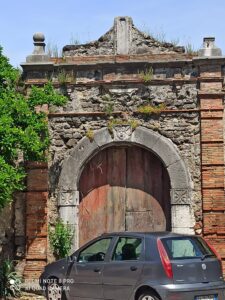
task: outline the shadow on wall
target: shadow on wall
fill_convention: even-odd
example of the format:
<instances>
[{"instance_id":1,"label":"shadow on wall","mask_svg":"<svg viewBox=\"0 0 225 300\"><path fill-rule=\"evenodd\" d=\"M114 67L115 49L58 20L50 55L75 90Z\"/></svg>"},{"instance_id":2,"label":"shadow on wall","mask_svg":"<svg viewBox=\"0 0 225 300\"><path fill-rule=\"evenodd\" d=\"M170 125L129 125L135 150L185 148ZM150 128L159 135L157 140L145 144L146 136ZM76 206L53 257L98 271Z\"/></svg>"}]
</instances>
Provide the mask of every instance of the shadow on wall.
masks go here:
<instances>
[{"instance_id":1,"label":"shadow on wall","mask_svg":"<svg viewBox=\"0 0 225 300\"><path fill-rule=\"evenodd\" d=\"M0 226L0 262L7 258L12 259L14 258L14 236L13 223L13 219L14 213L13 204L10 204L1 211L0 216L0 221L1 219Z\"/></svg>"}]
</instances>

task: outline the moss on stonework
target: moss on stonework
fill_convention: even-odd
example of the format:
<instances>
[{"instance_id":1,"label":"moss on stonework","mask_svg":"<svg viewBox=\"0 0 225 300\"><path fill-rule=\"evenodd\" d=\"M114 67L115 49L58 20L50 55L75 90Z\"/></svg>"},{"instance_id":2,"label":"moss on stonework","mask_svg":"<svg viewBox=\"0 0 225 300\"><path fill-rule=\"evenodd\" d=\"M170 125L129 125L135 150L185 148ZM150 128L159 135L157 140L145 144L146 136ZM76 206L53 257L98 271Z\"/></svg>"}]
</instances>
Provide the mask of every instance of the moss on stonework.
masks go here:
<instances>
[{"instance_id":1,"label":"moss on stonework","mask_svg":"<svg viewBox=\"0 0 225 300\"><path fill-rule=\"evenodd\" d=\"M92 129L88 129L86 133L86 137L89 138L90 141L92 142L94 138L94 131Z\"/></svg>"},{"instance_id":2,"label":"moss on stonework","mask_svg":"<svg viewBox=\"0 0 225 300\"><path fill-rule=\"evenodd\" d=\"M147 105L138 107L137 112L144 114L159 114L164 110L166 110L166 106L165 103L162 103L157 106Z\"/></svg>"}]
</instances>

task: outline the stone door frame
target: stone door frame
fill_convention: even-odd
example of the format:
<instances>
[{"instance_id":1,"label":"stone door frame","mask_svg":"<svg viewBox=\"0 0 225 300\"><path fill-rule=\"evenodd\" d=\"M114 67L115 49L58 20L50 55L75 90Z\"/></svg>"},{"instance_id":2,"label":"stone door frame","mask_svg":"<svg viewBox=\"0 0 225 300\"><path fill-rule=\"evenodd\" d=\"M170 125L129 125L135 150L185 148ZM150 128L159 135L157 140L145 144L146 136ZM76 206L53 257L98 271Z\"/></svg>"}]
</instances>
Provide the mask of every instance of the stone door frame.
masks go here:
<instances>
[{"instance_id":1,"label":"stone door frame","mask_svg":"<svg viewBox=\"0 0 225 300\"><path fill-rule=\"evenodd\" d=\"M191 207L192 188L192 184L189 172L183 160L180 155L178 150L171 140L149 129L140 126L133 131L129 125L118 125L113 128L113 134L110 134L108 128L103 128L95 132L92 140L86 137L82 138L63 162L62 169L59 180L58 191L58 202L60 218L69 223L75 230L73 249L77 248L79 244L78 238L79 236L78 216L79 202L79 182L80 176L87 162L98 152L107 147L119 145L135 145L146 149L157 155L164 165L168 172L170 179L171 188L170 192L171 200L171 226L173 232L193 234L194 218L193 211Z\"/></svg>"}]
</instances>

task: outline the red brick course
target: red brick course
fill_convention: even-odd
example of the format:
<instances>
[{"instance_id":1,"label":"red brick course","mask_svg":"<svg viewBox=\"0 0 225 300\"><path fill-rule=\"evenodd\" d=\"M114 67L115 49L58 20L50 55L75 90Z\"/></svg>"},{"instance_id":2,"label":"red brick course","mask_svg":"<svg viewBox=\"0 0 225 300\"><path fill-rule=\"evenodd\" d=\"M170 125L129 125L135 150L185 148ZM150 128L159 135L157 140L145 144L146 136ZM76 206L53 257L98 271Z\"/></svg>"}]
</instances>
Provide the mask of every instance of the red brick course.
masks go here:
<instances>
[{"instance_id":1,"label":"red brick course","mask_svg":"<svg viewBox=\"0 0 225 300\"><path fill-rule=\"evenodd\" d=\"M211 142L222 141L223 143L223 121L222 119L220 120L212 118L213 119L202 119L201 122L201 134L202 142Z\"/></svg>"},{"instance_id":2,"label":"red brick course","mask_svg":"<svg viewBox=\"0 0 225 300\"><path fill-rule=\"evenodd\" d=\"M202 169L202 187L203 189L208 188L219 188L224 187L224 167L222 166L215 166L209 165L211 166L203 166ZM204 198L203 201L204 203Z\"/></svg>"},{"instance_id":3,"label":"red brick course","mask_svg":"<svg viewBox=\"0 0 225 300\"><path fill-rule=\"evenodd\" d=\"M207 82L201 81L200 83L200 87L202 91L217 90L221 90L222 88L222 82Z\"/></svg>"},{"instance_id":4,"label":"red brick course","mask_svg":"<svg viewBox=\"0 0 225 300\"><path fill-rule=\"evenodd\" d=\"M217 97L212 99L212 98L205 97L201 99L200 100L200 105L202 109L222 109L223 111L223 99L221 97Z\"/></svg>"},{"instance_id":5,"label":"red brick course","mask_svg":"<svg viewBox=\"0 0 225 300\"><path fill-rule=\"evenodd\" d=\"M209 213L204 213L203 217L204 227L204 234L225 234L225 216L224 212L207 212ZM225 240L224 243L225 245Z\"/></svg>"},{"instance_id":6,"label":"red brick course","mask_svg":"<svg viewBox=\"0 0 225 300\"><path fill-rule=\"evenodd\" d=\"M203 189L203 194L202 192L203 200L203 210L206 211L223 211L225 206L224 188L220 188L222 189Z\"/></svg>"},{"instance_id":7,"label":"red brick course","mask_svg":"<svg viewBox=\"0 0 225 300\"><path fill-rule=\"evenodd\" d=\"M214 77L212 78L219 77L220 79L221 75L221 67L220 65L210 64L206 64L208 65L204 65L200 66L201 77L209 77L211 78Z\"/></svg>"},{"instance_id":8,"label":"red brick course","mask_svg":"<svg viewBox=\"0 0 225 300\"><path fill-rule=\"evenodd\" d=\"M219 165L217 164L223 165L224 161L224 148L223 143L205 143L207 144L202 144L202 164L205 165Z\"/></svg>"},{"instance_id":9,"label":"red brick course","mask_svg":"<svg viewBox=\"0 0 225 300\"><path fill-rule=\"evenodd\" d=\"M44 268L46 264L46 261L44 260L28 260L27 258L26 264L25 271L24 269L24 274L23 274L25 279L38 279Z\"/></svg>"}]
</instances>

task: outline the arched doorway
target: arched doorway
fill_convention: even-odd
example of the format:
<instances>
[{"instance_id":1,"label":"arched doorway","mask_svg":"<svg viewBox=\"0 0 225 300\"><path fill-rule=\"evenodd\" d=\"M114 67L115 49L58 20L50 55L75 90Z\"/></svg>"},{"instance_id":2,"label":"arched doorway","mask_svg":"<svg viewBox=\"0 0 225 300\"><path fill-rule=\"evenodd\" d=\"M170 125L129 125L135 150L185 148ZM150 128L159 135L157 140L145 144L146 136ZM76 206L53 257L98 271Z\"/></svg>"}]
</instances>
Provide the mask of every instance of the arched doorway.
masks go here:
<instances>
[{"instance_id":1,"label":"arched doorway","mask_svg":"<svg viewBox=\"0 0 225 300\"><path fill-rule=\"evenodd\" d=\"M86 165L80 177L79 186L80 195L79 214L79 243L82 245L94 237L104 232L121 231L127 230L134 231L162 231L171 229L170 179L166 169L160 159L150 151L140 147L134 146L112 146L102 150L95 155Z\"/></svg>"},{"instance_id":2,"label":"arched doorway","mask_svg":"<svg viewBox=\"0 0 225 300\"><path fill-rule=\"evenodd\" d=\"M95 131L92 141L86 137L82 138L70 153L65 159L62 165L62 170L59 178L57 194L60 218L69 223L74 229L73 250L77 249L81 243L79 241L79 214L80 198L81 194L79 190L80 186L80 180L83 172L89 161L96 155L107 148L114 147L121 147L123 144L131 147L139 147L155 155L158 161L162 162L169 176L170 182L170 206L170 212L166 212L171 215L171 231L179 233L188 233L193 234L194 218L193 210L191 204L193 200L192 198L193 184L188 169L177 148L171 140L149 129L140 126L133 131L127 131L127 125L121 135L121 128L116 132L112 136L107 128L103 128Z\"/></svg>"}]
</instances>

